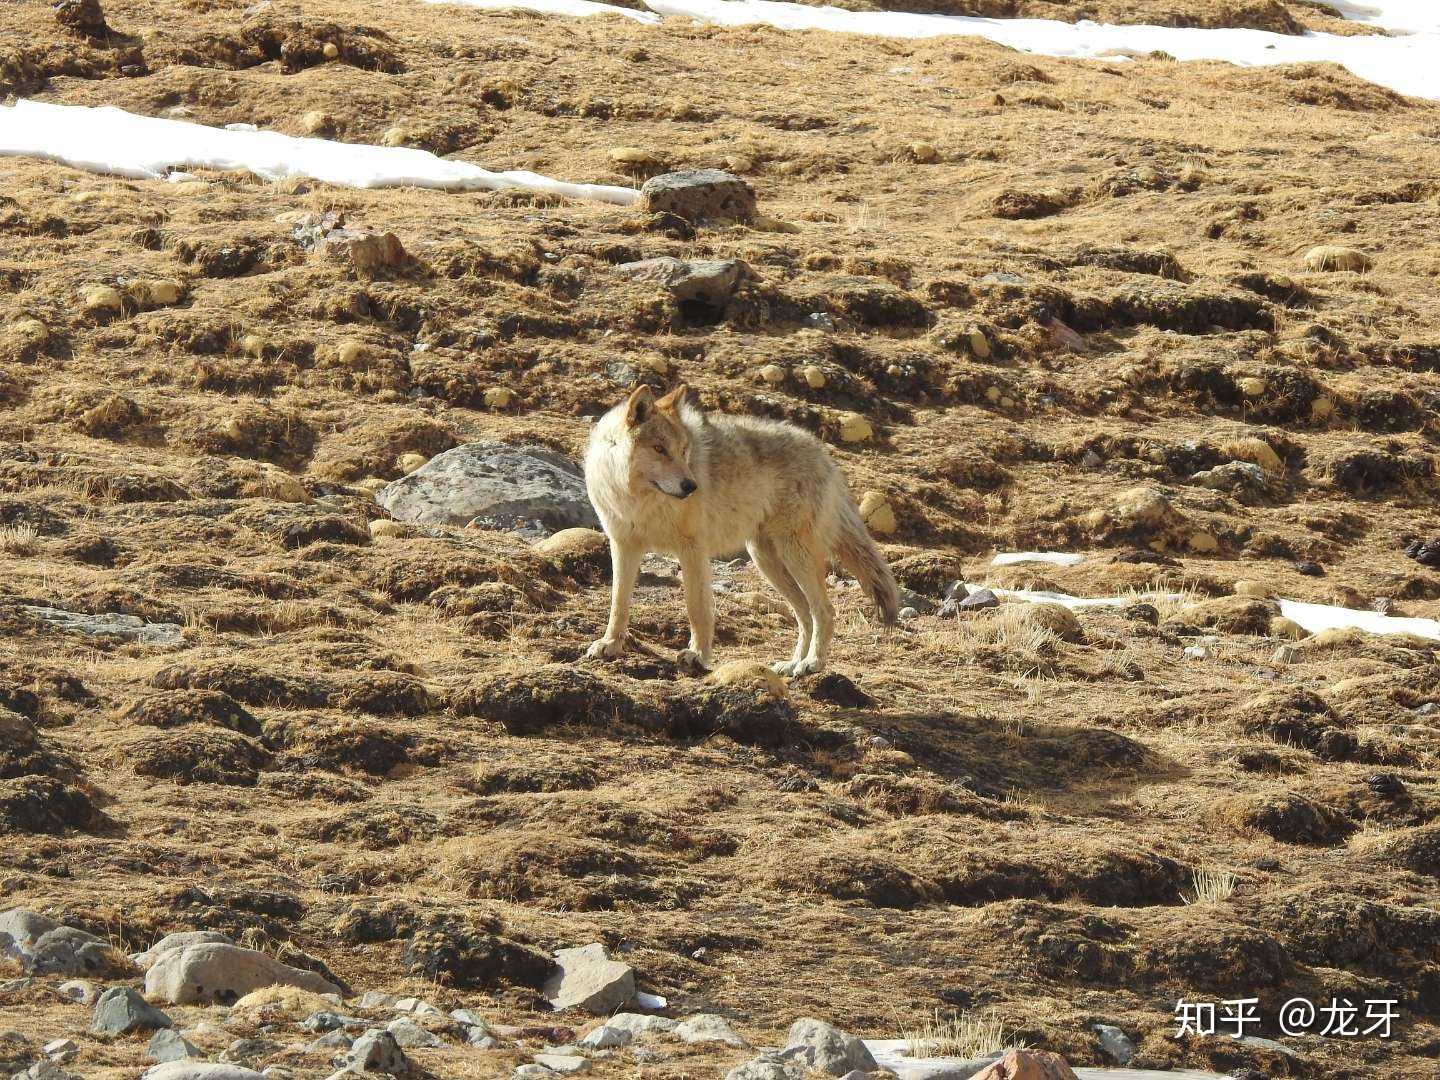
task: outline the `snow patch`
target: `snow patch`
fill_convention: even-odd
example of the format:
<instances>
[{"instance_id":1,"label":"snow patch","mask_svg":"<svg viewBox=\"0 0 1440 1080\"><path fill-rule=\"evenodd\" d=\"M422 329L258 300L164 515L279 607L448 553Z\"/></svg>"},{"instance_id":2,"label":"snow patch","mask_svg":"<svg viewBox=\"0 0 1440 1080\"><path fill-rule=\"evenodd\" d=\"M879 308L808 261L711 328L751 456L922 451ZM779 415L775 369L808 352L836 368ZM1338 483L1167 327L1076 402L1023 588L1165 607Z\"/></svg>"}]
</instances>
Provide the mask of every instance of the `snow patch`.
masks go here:
<instances>
[{"instance_id":1,"label":"snow patch","mask_svg":"<svg viewBox=\"0 0 1440 1080\"><path fill-rule=\"evenodd\" d=\"M50 160L87 171L141 179L165 179L172 169L198 167L249 172L271 181L297 176L354 188L405 186L461 191L517 188L624 205L633 203L640 193L631 188L569 183L526 171L491 172L467 162L445 159L420 149L343 143L322 139L294 137L268 131L221 129L183 121L140 116L112 107L63 106L21 99L13 107L0 107L0 156L22 156Z\"/></svg>"},{"instance_id":2,"label":"snow patch","mask_svg":"<svg viewBox=\"0 0 1440 1080\"><path fill-rule=\"evenodd\" d=\"M1002 1056L998 1053L975 1059L964 1059L953 1057L910 1057L910 1041L901 1039L866 1039L864 1044L880 1067L895 1073L899 1080L961 1080L979 1071L988 1063ZM1229 1080L1224 1074L1195 1070L1171 1070L1163 1071L1117 1068L1077 1068L1073 1071L1080 1080Z\"/></svg>"},{"instance_id":3,"label":"snow patch","mask_svg":"<svg viewBox=\"0 0 1440 1080\"><path fill-rule=\"evenodd\" d=\"M1279 600L1280 613L1312 634L1331 629L1350 628L1379 635L1407 634L1440 642L1440 622L1434 619L1388 616L1375 612L1355 610L1338 606L1288 600ZM1157 599L1173 603L1184 598L1181 594L1171 593L1136 594L1122 597L1077 597L1064 593L1039 590L1012 590L992 587L992 591L1000 597L1035 603L1055 603L1073 610L1092 608L1118 608L1133 603Z\"/></svg>"},{"instance_id":4,"label":"snow patch","mask_svg":"<svg viewBox=\"0 0 1440 1080\"><path fill-rule=\"evenodd\" d=\"M654 13L588 0L425 0L429 3L443 3L489 10L517 9L549 14L583 17L604 14L615 14L646 24L659 23L660 17Z\"/></svg>"},{"instance_id":5,"label":"snow patch","mask_svg":"<svg viewBox=\"0 0 1440 1080\"><path fill-rule=\"evenodd\" d=\"M995 567L1027 563L1044 563L1064 567L1076 565L1084 561L1083 555L1069 553L1029 551L1025 552L1007 552L995 554L990 564Z\"/></svg>"},{"instance_id":6,"label":"snow patch","mask_svg":"<svg viewBox=\"0 0 1440 1080\"><path fill-rule=\"evenodd\" d=\"M1286 35L1251 29L1212 29L1100 24L1084 20L1075 24L1039 19L1006 19L885 12L855 12L833 7L816 7L773 0L644 0L653 11L721 25L737 26L764 24L787 30L820 30L905 38L963 35L977 36L1020 50L1058 57L1104 59L1162 51L1180 60L1220 60L1247 67L1310 62L1336 62L1362 78L1404 94L1440 100L1440 33L1421 33L1400 37L1320 34ZM1412 5L1385 2L1396 20L1405 21ZM1382 4L1352 4L1357 8Z\"/></svg>"},{"instance_id":7,"label":"snow patch","mask_svg":"<svg viewBox=\"0 0 1440 1080\"><path fill-rule=\"evenodd\" d=\"M1393 31L1416 33L1440 33L1440 5L1434 0L1319 0L1323 5L1331 8L1347 19Z\"/></svg>"},{"instance_id":8,"label":"snow patch","mask_svg":"<svg viewBox=\"0 0 1440 1080\"><path fill-rule=\"evenodd\" d=\"M1352 628L1376 634L1388 634L1405 633L1440 642L1440 620L1388 616L1374 612L1354 610L1336 606L1284 600L1279 603L1282 616L1290 619L1312 634L1335 628Z\"/></svg>"}]
</instances>

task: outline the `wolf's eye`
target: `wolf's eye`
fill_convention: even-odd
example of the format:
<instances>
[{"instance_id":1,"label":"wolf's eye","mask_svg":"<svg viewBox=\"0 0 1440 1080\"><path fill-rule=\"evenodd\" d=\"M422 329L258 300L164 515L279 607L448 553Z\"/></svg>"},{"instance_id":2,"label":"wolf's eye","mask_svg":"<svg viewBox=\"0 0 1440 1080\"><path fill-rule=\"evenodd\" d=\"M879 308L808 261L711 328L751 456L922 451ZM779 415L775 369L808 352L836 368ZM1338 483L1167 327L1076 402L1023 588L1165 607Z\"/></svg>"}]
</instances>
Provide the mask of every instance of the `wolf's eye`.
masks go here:
<instances>
[{"instance_id":1,"label":"wolf's eye","mask_svg":"<svg viewBox=\"0 0 1440 1080\"><path fill-rule=\"evenodd\" d=\"M655 443L654 450L663 457L669 457L667 449L664 445Z\"/></svg>"}]
</instances>

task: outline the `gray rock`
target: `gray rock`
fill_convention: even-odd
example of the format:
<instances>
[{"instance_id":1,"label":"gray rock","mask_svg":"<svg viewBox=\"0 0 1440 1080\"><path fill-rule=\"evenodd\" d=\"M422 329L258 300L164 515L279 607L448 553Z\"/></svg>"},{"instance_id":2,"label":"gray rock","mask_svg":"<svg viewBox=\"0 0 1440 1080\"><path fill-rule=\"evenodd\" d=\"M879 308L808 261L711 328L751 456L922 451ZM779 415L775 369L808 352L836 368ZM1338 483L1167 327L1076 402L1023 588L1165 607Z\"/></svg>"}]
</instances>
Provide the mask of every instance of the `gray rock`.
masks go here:
<instances>
[{"instance_id":1,"label":"gray rock","mask_svg":"<svg viewBox=\"0 0 1440 1080\"><path fill-rule=\"evenodd\" d=\"M857 1069L844 1074L840 1080L870 1080L872 1073L868 1071L864 1071Z\"/></svg>"},{"instance_id":2,"label":"gray rock","mask_svg":"<svg viewBox=\"0 0 1440 1080\"><path fill-rule=\"evenodd\" d=\"M54 1040L42 1047L42 1051L50 1061L61 1063L69 1060L78 1054L79 1046L70 1038Z\"/></svg>"},{"instance_id":3,"label":"gray rock","mask_svg":"<svg viewBox=\"0 0 1440 1080\"><path fill-rule=\"evenodd\" d=\"M501 1043L492 1036L483 1034L477 1029L470 1029L467 1034L467 1043L481 1050L489 1050L497 1048Z\"/></svg>"},{"instance_id":4,"label":"gray rock","mask_svg":"<svg viewBox=\"0 0 1440 1080\"><path fill-rule=\"evenodd\" d=\"M148 968L145 983L146 993L173 1004L212 1003L230 1004L252 991L275 985L293 986L317 993L339 993L339 988L314 972L291 967L264 953L224 943L207 942L165 951Z\"/></svg>"},{"instance_id":5,"label":"gray rock","mask_svg":"<svg viewBox=\"0 0 1440 1080\"><path fill-rule=\"evenodd\" d=\"M298 1026L304 1030L314 1032L327 1032L348 1027L364 1027L367 1022L359 1018L347 1016L328 1011L323 1011L315 1013L301 1021Z\"/></svg>"},{"instance_id":6,"label":"gray rock","mask_svg":"<svg viewBox=\"0 0 1440 1080\"><path fill-rule=\"evenodd\" d=\"M346 1059L347 1064L352 1071L388 1074L394 1076L403 1076L410 1070L410 1061L392 1034L384 1030L371 1028L354 1041Z\"/></svg>"},{"instance_id":7,"label":"gray rock","mask_svg":"<svg viewBox=\"0 0 1440 1080\"><path fill-rule=\"evenodd\" d=\"M576 1074L588 1071L591 1064L589 1060L581 1056L560 1054L545 1053L536 1055L534 1062L557 1074Z\"/></svg>"},{"instance_id":8,"label":"gray rock","mask_svg":"<svg viewBox=\"0 0 1440 1080\"><path fill-rule=\"evenodd\" d=\"M367 1010L371 1009L394 1008L399 998L395 995L381 991L370 990L363 993L359 1000L359 1007Z\"/></svg>"},{"instance_id":9,"label":"gray rock","mask_svg":"<svg viewBox=\"0 0 1440 1080\"><path fill-rule=\"evenodd\" d=\"M37 983L35 979L27 976L8 980L0 983L0 993L19 993L29 989Z\"/></svg>"},{"instance_id":10,"label":"gray rock","mask_svg":"<svg viewBox=\"0 0 1440 1080\"><path fill-rule=\"evenodd\" d=\"M1278 1041L1258 1036L1246 1035L1237 1040L1242 1044L1253 1048L1266 1050L1279 1053L1289 1058L1299 1058L1300 1056L1295 1050Z\"/></svg>"},{"instance_id":11,"label":"gray rock","mask_svg":"<svg viewBox=\"0 0 1440 1080\"><path fill-rule=\"evenodd\" d=\"M517 1067L512 1074L513 1080L538 1080L545 1077L552 1077L556 1075L553 1071L543 1065L536 1063L529 1063Z\"/></svg>"},{"instance_id":12,"label":"gray rock","mask_svg":"<svg viewBox=\"0 0 1440 1080\"><path fill-rule=\"evenodd\" d=\"M852 1070L873 1071L879 1066L862 1041L823 1021L813 1018L802 1018L795 1021L789 1030L786 1050L798 1049L810 1066L833 1076L840 1076Z\"/></svg>"},{"instance_id":13,"label":"gray rock","mask_svg":"<svg viewBox=\"0 0 1440 1080\"><path fill-rule=\"evenodd\" d=\"M1124 1066L1134 1057L1135 1047L1124 1031L1116 1026L1098 1023L1091 1026L1097 1035L1103 1050L1117 1065Z\"/></svg>"},{"instance_id":14,"label":"gray rock","mask_svg":"<svg viewBox=\"0 0 1440 1080\"><path fill-rule=\"evenodd\" d=\"M918 614L933 614L938 608L937 603L929 597L902 586L899 590L902 605L915 609Z\"/></svg>"},{"instance_id":15,"label":"gray rock","mask_svg":"<svg viewBox=\"0 0 1440 1080\"><path fill-rule=\"evenodd\" d=\"M24 962L31 949L45 934L60 927L57 922L30 909L16 908L0 913L0 955Z\"/></svg>"},{"instance_id":16,"label":"gray rock","mask_svg":"<svg viewBox=\"0 0 1440 1080\"><path fill-rule=\"evenodd\" d=\"M162 938L145 951L132 954L130 960L144 972L157 960L165 953L191 945L207 943L234 944L233 939L222 933L215 931L189 931L169 934Z\"/></svg>"},{"instance_id":17,"label":"gray rock","mask_svg":"<svg viewBox=\"0 0 1440 1080\"><path fill-rule=\"evenodd\" d=\"M804 1080L808 1071L808 1065L792 1051L766 1051L727 1072L725 1080Z\"/></svg>"},{"instance_id":18,"label":"gray rock","mask_svg":"<svg viewBox=\"0 0 1440 1080\"><path fill-rule=\"evenodd\" d=\"M602 1025L589 1032L579 1040L581 1046L593 1049L605 1049L626 1046L634 1039L634 1033L627 1029L608 1025Z\"/></svg>"},{"instance_id":19,"label":"gray rock","mask_svg":"<svg viewBox=\"0 0 1440 1080\"><path fill-rule=\"evenodd\" d=\"M282 1048L276 1041L262 1038L240 1038L231 1042L222 1054L220 1060L225 1062L248 1065L278 1053Z\"/></svg>"},{"instance_id":20,"label":"gray rock","mask_svg":"<svg viewBox=\"0 0 1440 1080\"><path fill-rule=\"evenodd\" d=\"M347 1050L352 1047L354 1040L342 1029L335 1029L327 1032L309 1043L306 1048L308 1052L321 1052L329 1050Z\"/></svg>"},{"instance_id":21,"label":"gray rock","mask_svg":"<svg viewBox=\"0 0 1440 1080\"><path fill-rule=\"evenodd\" d=\"M683 260L668 256L617 265L616 273L634 280L654 282L664 287L679 304L698 304L723 311L739 286L752 275L749 266L740 260Z\"/></svg>"},{"instance_id":22,"label":"gray rock","mask_svg":"<svg viewBox=\"0 0 1440 1080\"><path fill-rule=\"evenodd\" d=\"M469 1030L480 1029L489 1034L489 1024L482 1015L472 1009L455 1009L448 1015Z\"/></svg>"},{"instance_id":23,"label":"gray rock","mask_svg":"<svg viewBox=\"0 0 1440 1080\"><path fill-rule=\"evenodd\" d=\"M87 1006L93 1004L99 992L99 988L93 983L87 980L75 979L60 984L57 989L60 994Z\"/></svg>"},{"instance_id":24,"label":"gray rock","mask_svg":"<svg viewBox=\"0 0 1440 1080\"><path fill-rule=\"evenodd\" d=\"M72 1074L64 1070L57 1064L51 1061L42 1061L33 1064L22 1072L14 1074L11 1080L75 1080Z\"/></svg>"},{"instance_id":25,"label":"gray rock","mask_svg":"<svg viewBox=\"0 0 1440 1080\"><path fill-rule=\"evenodd\" d=\"M183 627L170 623L149 623L137 616L114 613L92 615L30 605L20 605L21 610L32 617L62 631L91 636L116 638L141 644L166 646L184 644Z\"/></svg>"},{"instance_id":26,"label":"gray rock","mask_svg":"<svg viewBox=\"0 0 1440 1080\"><path fill-rule=\"evenodd\" d=\"M247 1067L234 1064L185 1061L175 1061L154 1066L144 1073L140 1080L266 1080L263 1074Z\"/></svg>"},{"instance_id":27,"label":"gray rock","mask_svg":"<svg viewBox=\"0 0 1440 1080\"><path fill-rule=\"evenodd\" d=\"M178 1032L168 1028L155 1031L147 1047L146 1056L148 1060L156 1062L168 1062L203 1057L203 1053Z\"/></svg>"},{"instance_id":28,"label":"gray rock","mask_svg":"<svg viewBox=\"0 0 1440 1080\"><path fill-rule=\"evenodd\" d=\"M436 1047L443 1045L443 1041L436 1035L422 1027L413 1020L403 1017L392 1021L387 1025L386 1029L401 1047L406 1049Z\"/></svg>"},{"instance_id":29,"label":"gray rock","mask_svg":"<svg viewBox=\"0 0 1440 1080\"><path fill-rule=\"evenodd\" d=\"M44 934L34 943L23 963L28 972L38 975L55 975L74 976L100 973L115 966L117 956L106 941L84 931L72 927L60 926Z\"/></svg>"},{"instance_id":30,"label":"gray rock","mask_svg":"<svg viewBox=\"0 0 1440 1080\"><path fill-rule=\"evenodd\" d=\"M1231 493L1242 498L1262 499L1270 494L1271 486L1262 468L1258 465L1248 462L1233 461L1210 469L1197 472L1191 476L1191 482L1210 489Z\"/></svg>"},{"instance_id":31,"label":"gray rock","mask_svg":"<svg viewBox=\"0 0 1440 1080\"><path fill-rule=\"evenodd\" d=\"M136 991L129 987L112 987L101 994L96 1003L91 1029L98 1033L119 1034L173 1027L173 1023L168 1015L152 1006Z\"/></svg>"},{"instance_id":32,"label":"gray rock","mask_svg":"<svg viewBox=\"0 0 1440 1080\"><path fill-rule=\"evenodd\" d=\"M433 1005L417 997L403 997L395 1001L394 1008L398 1011L423 1015L443 1015L442 1011Z\"/></svg>"},{"instance_id":33,"label":"gray rock","mask_svg":"<svg viewBox=\"0 0 1440 1080\"><path fill-rule=\"evenodd\" d=\"M673 1030L673 1035L688 1043L713 1042L721 1042L734 1047L745 1047L749 1045L730 1025L724 1018L715 1014L700 1013L686 1019Z\"/></svg>"},{"instance_id":34,"label":"gray rock","mask_svg":"<svg viewBox=\"0 0 1440 1080\"><path fill-rule=\"evenodd\" d=\"M605 1022L605 1026L630 1032L632 1036L651 1031L672 1032L679 1026L679 1021L663 1016L642 1014L630 1012L622 1012L609 1017Z\"/></svg>"},{"instance_id":35,"label":"gray rock","mask_svg":"<svg viewBox=\"0 0 1440 1080\"><path fill-rule=\"evenodd\" d=\"M629 1003L635 995L634 972L628 965L609 959L602 944L596 943L582 947L558 950L555 955L559 970L547 980L542 990L543 997L557 1011L577 1007L595 1015L607 1015Z\"/></svg>"},{"instance_id":36,"label":"gray rock","mask_svg":"<svg viewBox=\"0 0 1440 1080\"><path fill-rule=\"evenodd\" d=\"M702 169L667 173L652 177L642 187L638 207L644 213L672 213L693 223L738 221L747 222L754 220L756 212L755 194L746 181L735 175L714 169Z\"/></svg>"},{"instance_id":37,"label":"gray rock","mask_svg":"<svg viewBox=\"0 0 1440 1080\"><path fill-rule=\"evenodd\" d=\"M387 485L376 494L376 501L398 521L414 524L464 526L474 522L489 528L518 529L537 521L551 532L573 527L599 528L599 522L587 494L581 468L564 456L541 447L516 447L488 440L469 443L437 455L418 470Z\"/></svg>"}]
</instances>

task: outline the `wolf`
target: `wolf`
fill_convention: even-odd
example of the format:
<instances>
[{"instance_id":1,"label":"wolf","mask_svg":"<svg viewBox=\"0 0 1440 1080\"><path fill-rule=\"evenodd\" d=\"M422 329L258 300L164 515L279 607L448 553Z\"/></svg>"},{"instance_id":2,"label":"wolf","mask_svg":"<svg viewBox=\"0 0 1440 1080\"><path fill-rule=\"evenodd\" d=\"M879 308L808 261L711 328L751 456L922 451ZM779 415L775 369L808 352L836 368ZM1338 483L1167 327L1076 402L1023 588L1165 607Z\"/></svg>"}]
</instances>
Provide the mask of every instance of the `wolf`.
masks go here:
<instances>
[{"instance_id":1,"label":"wolf","mask_svg":"<svg viewBox=\"0 0 1440 1080\"><path fill-rule=\"evenodd\" d=\"M597 422L588 441L584 470L589 497L608 536L612 561L612 603L605 635L588 647L589 657L614 658L626 645L631 599L642 558L650 551L673 555L680 561L691 637L678 659L681 668L703 671L711 666L714 625L711 559L747 550L756 567L783 597L794 614L798 637L791 658L771 665L782 676L794 677L822 671L832 639L834 615L827 588L827 566L832 556L865 586L885 626L896 623L899 605L898 587L886 562L867 530L839 470L817 438L792 425L765 419L702 411L684 383L658 399L652 389L642 385Z\"/></svg>"}]
</instances>

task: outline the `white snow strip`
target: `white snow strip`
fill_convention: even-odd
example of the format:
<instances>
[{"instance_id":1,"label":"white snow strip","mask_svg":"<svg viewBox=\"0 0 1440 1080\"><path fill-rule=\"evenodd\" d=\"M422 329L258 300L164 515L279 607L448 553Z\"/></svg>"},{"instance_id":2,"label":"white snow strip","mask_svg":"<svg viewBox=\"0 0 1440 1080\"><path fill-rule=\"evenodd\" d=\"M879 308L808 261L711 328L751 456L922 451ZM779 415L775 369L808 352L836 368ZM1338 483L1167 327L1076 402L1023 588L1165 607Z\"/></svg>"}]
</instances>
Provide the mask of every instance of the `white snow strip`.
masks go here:
<instances>
[{"instance_id":1,"label":"white snow strip","mask_svg":"<svg viewBox=\"0 0 1440 1080\"><path fill-rule=\"evenodd\" d=\"M1073 566L1084 561L1084 555L1070 553L1025 551L1027 552L1008 552L996 553L990 564L995 567L1028 563L1044 563L1064 567Z\"/></svg>"},{"instance_id":2,"label":"white snow strip","mask_svg":"<svg viewBox=\"0 0 1440 1080\"><path fill-rule=\"evenodd\" d=\"M1428 33L1440 32L1440 4L1435 0L1319 0L1348 19L1392 31Z\"/></svg>"},{"instance_id":3,"label":"white snow strip","mask_svg":"<svg viewBox=\"0 0 1440 1080\"><path fill-rule=\"evenodd\" d=\"M1280 600L1281 615L1295 622L1311 634L1334 628L1352 628L1377 634L1405 633L1440 642L1440 621L1429 619L1388 616L1374 612L1354 610L1336 606L1285 600Z\"/></svg>"},{"instance_id":4,"label":"white snow strip","mask_svg":"<svg viewBox=\"0 0 1440 1080\"><path fill-rule=\"evenodd\" d=\"M654 13L588 0L425 0L429 3L445 3L488 10L517 9L549 14L583 17L604 14L615 14L646 24L658 23L660 17Z\"/></svg>"},{"instance_id":5,"label":"white snow strip","mask_svg":"<svg viewBox=\"0 0 1440 1080\"><path fill-rule=\"evenodd\" d=\"M1164 593L1138 594L1122 597L1077 597L1064 593L1039 590L1013 590L990 587L992 592L1001 597L1036 603L1053 603L1075 610L1091 608L1115 608L1152 599L1173 601L1181 598L1179 594Z\"/></svg>"},{"instance_id":6,"label":"white snow strip","mask_svg":"<svg viewBox=\"0 0 1440 1080\"><path fill-rule=\"evenodd\" d=\"M1102 58L1162 51L1180 60L1218 60L1245 66L1327 61L1339 63L1360 77L1408 95L1440 99L1440 32L1391 37L1376 35L1345 36L1324 34L1285 35L1250 29L1212 29L1100 24L1084 21L1074 24L1042 19L1001 19L888 12L855 12L833 7L815 7L776 0L645 0L648 7L661 14L694 18L703 22L733 26L764 24L787 30L822 30L904 38L962 35L978 36L1017 49L1055 57Z\"/></svg>"},{"instance_id":7,"label":"white snow strip","mask_svg":"<svg viewBox=\"0 0 1440 1080\"><path fill-rule=\"evenodd\" d=\"M169 170L198 167L247 171L270 181L299 176L354 188L408 186L450 190L492 190L519 188L623 205L634 203L640 193L632 188L568 183L526 171L492 172L466 162L446 159L420 149L342 143L323 139L293 137L270 131L227 130L177 120L138 116L113 107L62 106L21 99L13 107L0 107L0 156L26 156L59 162L83 170L140 179L165 179Z\"/></svg>"},{"instance_id":8,"label":"white snow strip","mask_svg":"<svg viewBox=\"0 0 1440 1080\"><path fill-rule=\"evenodd\" d=\"M881 1068L893 1072L902 1080L948 1080L978 1071L981 1062L998 1059L998 1054L986 1058L964 1059L953 1057L910 1057L908 1040L894 1039L877 1040L865 1039L864 1044ZM1080 1080L1229 1080L1223 1074L1194 1070L1173 1070L1161 1071L1115 1068L1075 1068L1075 1073Z\"/></svg>"},{"instance_id":9,"label":"white snow strip","mask_svg":"<svg viewBox=\"0 0 1440 1080\"><path fill-rule=\"evenodd\" d=\"M1352 628L1375 634L1408 634L1440 642L1440 620L1387 616L1375 612L1355 610L1337 606L1287 600L1279 600L1280 613L1312 634L1335 628ZM1151 599L1174 601L1182 599L1180 594L1167 593L1139 594L1123 597L1077 597L1062 593L1037 590L1011 590L992 587L992 592L1001 597L1036 603L1055 603L1074 610L1105 607L1114 608Z\"/></svg>"}]
</instances>

